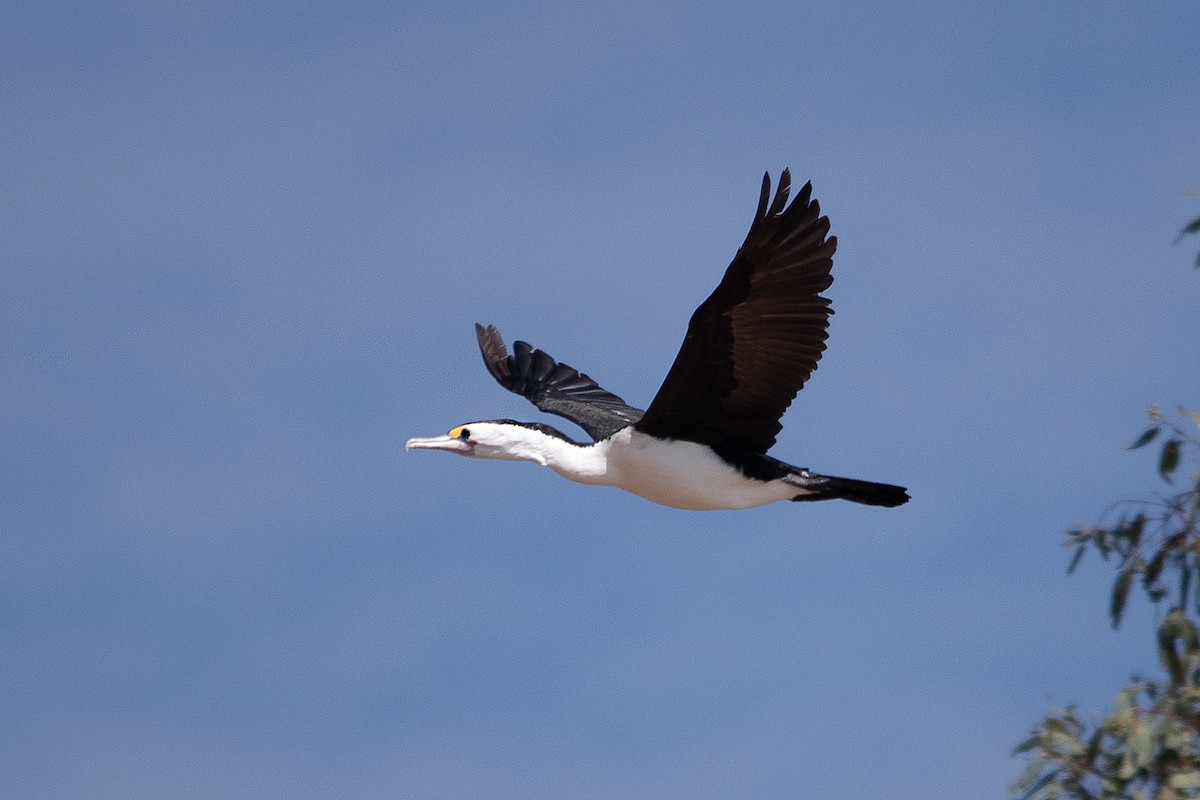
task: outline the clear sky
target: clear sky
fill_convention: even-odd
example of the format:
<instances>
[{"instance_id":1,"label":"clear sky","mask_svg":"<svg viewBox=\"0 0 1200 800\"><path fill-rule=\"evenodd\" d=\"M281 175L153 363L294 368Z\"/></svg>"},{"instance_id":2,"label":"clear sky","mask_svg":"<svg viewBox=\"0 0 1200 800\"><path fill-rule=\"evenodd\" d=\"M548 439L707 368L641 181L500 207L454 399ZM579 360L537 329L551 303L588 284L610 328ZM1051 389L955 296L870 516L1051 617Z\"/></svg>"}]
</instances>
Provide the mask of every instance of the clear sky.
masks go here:
<instances>
[{"instance_id":1,"label":"clear sky","mask_svg":"<svg viewBox=\"0 0 1200 800\"><path fill-rule=\"evenodd\" d=\"M1110 566L1091 560L1068 579L1061 530L1096 517L1114 499L1153 492L1152 452L1125 453L1152 401L1197 403L1198 242L1173 243L1181 226L1200 213L1200 11L1193 2L1133 4L733 3L79 3L7 3L0 20L0 796L16 798L716 798L1000 797L1022 767L1009 753L1050 703L1079 702L1086 716L1103 709L1131 672L1152 671L1151 612L1140 599L1118 633L1106 621ZM549 419L491 381L475 349L472 322L492 323L585 371L636 406L648 404L674 355L692 309L713 289L750 223L764 170L810 179L838 237L830 349L788 415L774 455L815 470L908 485L914 501L891 511L834 501L705 514L669 510L611 489L576 486L536 467L403 452L403 441L481 418Z\"/></svg>"}]
</instances>

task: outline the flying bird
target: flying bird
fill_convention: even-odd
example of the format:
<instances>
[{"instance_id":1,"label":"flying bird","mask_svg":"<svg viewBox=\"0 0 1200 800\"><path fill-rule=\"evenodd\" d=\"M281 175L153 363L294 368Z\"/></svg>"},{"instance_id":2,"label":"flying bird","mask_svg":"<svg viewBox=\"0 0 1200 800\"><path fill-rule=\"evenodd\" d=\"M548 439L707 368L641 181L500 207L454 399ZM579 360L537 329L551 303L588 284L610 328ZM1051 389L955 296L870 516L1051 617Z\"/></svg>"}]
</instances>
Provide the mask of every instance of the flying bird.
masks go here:
<instances>
[{"instance_id":1,"label":"flying bird","mask_svg":"<svg viewBox=\"0 0 1200 800\"><path fill-rule=\"evenodd\" d=\"M432 448L472 457L538 463L578 483L617 487L662 505L689 510L745 509L778 501L844 500L893 508L910 500L905 487L824 475L767 456L782 426L779 420L813 371L825 348L831 301L819 294L832 284L831 269L836 242L807 182L790 206L791 173L784 169L772 200L770 174L764 176L759 204L750 230L716 289L693 313L680 352L646 411L631 406L582 373L522 341L515 342L511 356L497 328L476 324L477 339L488 371L505 388L530 400L541 411L564 417L581 427L593 441L584 444L545 424L502 419L463 423L442 436L409 439L405 449Z\"/></svg>"}]
</instances>

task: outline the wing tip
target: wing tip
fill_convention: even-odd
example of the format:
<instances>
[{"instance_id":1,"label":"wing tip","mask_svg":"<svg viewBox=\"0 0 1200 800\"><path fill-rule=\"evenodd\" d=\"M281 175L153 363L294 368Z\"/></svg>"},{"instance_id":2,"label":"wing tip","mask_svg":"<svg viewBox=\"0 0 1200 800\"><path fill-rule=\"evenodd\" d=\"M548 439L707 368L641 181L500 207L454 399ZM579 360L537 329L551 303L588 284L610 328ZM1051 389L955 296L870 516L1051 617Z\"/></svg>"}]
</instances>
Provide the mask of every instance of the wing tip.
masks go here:
<instances>
[{"instance_id":1,"label":"wing tip","mask_svg":"<svg viewBox=\"0 0 1200 800\"><path fill-rule=\"evenodd\" d=\"M481 342L487 339L499 340L503 344L503 340L496 326L490 324L486 325L476 322L474 325L477 337Z\"/></svg>"},{"instance_id":2,"label":"wing tip","mask_svg":"<svg viewBox=\"0 0 1200 800\"><path fill-rule=\"evenodd\" d=\"M765 171L763 177L759 203L755 216L755 222L763 219L766 213L770 197L771 180L769 171Z\"/></svg>"},{"instance_id":3,"label":"wing tip","mask_svg":"<svg viewBox=\"0 0 1200 800\"><path fill-rule=\"evenodd\" d=\"M475 323L475 327L478 345L486 367L490 373L502 386L506 386L511 373L508 366L509 355L502 336L497 328L493 324L485 326L479 323Z\"/></svg>"}]
</instances>

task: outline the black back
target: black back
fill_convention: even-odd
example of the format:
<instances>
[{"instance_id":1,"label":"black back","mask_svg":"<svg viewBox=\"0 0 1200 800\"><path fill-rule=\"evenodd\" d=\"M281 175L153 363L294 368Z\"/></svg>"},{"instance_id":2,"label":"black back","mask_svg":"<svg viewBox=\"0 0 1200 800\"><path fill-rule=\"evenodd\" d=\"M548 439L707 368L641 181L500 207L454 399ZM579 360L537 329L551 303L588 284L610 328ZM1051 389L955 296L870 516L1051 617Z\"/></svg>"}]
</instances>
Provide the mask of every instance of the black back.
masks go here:
<instances>
[{"instance_id":1,"label":"black back","mask_svg":"<svg viewBox=\"0 0 1200 800\"><path fill-rule=\"evenodd\" d=\"M836 248L836 238L828 236L829 222L811 196L811 184L806 184L789 207L790 173L785 169L770 206L770 177L764 176L759 205L749 232L717 288L692 314L685 340L660 389L636 427L645 434L766 453L782 426L779 419L815 368L825 348L830 305L819 293L831 285L832 256Z\"/></svg>"},{"instance_id":2,"label":"black back","mask_svg":"<svg viewBox=\"0 0 1200 800\"><path fill-rule=\"evenodd\" d=\"M475 327L481 352L488 370L501 386L528 399L540 410L561 416L580 426L596 442L638 421L644 412L626 404L621 398L605 390L590 378L567 365L559 363L542 350L534 350L527 342L515 341L513 355L509 355L502 337L494 326L483 326L477 323Z\"/></svg>"}]
</instances>

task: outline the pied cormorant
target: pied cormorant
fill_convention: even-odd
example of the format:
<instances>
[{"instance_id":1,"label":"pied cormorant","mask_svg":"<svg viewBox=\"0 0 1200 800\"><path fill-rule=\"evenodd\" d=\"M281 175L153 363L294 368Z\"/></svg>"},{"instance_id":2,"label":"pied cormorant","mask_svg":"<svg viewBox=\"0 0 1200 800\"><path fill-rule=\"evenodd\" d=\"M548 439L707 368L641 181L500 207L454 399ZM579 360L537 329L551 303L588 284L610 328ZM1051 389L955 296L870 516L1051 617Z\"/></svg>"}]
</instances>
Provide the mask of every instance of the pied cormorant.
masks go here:
<instances>
[{"instance_id":1,"label":"pied cormorant","mask_svg":"<svg viewBox=\"0 0 1200 800\"><path fill-rule=\"evenodd\" d=\"M502 386L530 400L540 410L570 419L594 440L583 444L544 424L499 420L473 422L455 427L444 436L410 439L405 447L437 449L480 458L535 462L579 483L614 486L665 506L694 510L743 509L783 500L806 501L840 498L870 505L893 507L909 501L907 490L898 486L823 475L779 461L766 454L781 429L780 418L817 365L825 346L831 302L819 294L832 284L831 269L836 243L807 183L789 206L790 174L785 170L772 200L769 174L764 176L758 208L746 238L715 291L693 313L681 349L654 399L645 412L630 406L585 375L518 340L510 356L496 327L475 325L478 341L487 369Z\"/></svg>"}]
</instances>

